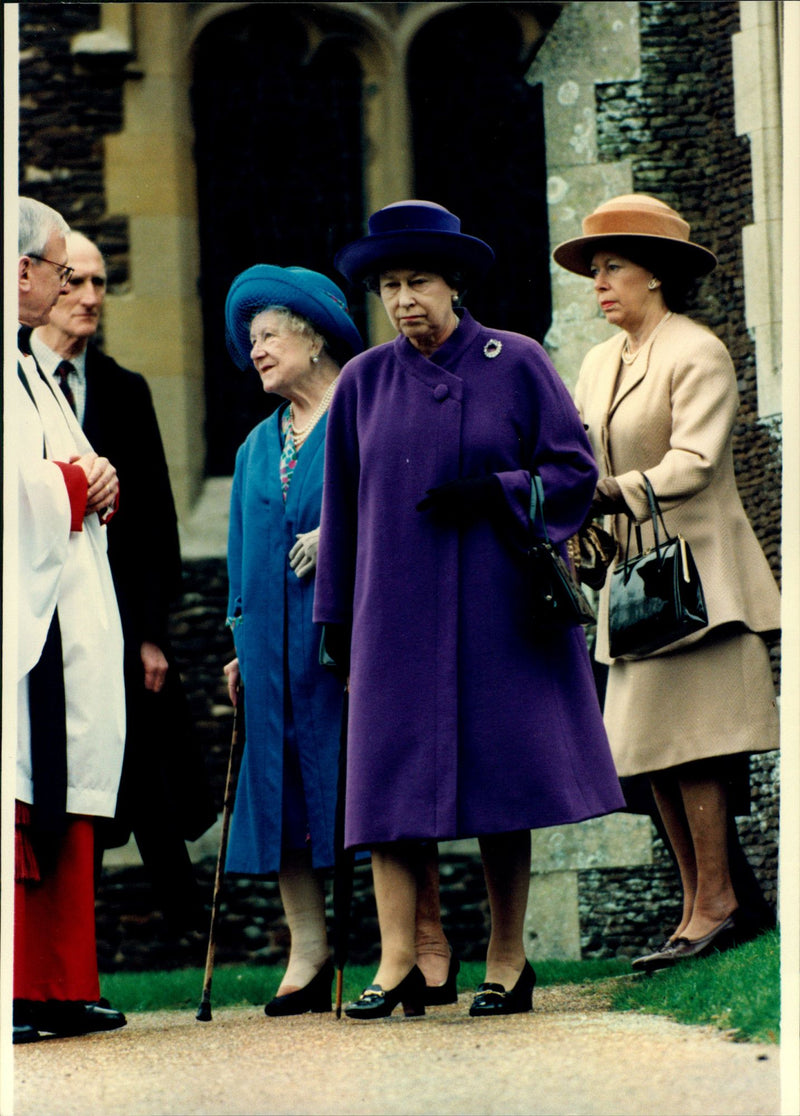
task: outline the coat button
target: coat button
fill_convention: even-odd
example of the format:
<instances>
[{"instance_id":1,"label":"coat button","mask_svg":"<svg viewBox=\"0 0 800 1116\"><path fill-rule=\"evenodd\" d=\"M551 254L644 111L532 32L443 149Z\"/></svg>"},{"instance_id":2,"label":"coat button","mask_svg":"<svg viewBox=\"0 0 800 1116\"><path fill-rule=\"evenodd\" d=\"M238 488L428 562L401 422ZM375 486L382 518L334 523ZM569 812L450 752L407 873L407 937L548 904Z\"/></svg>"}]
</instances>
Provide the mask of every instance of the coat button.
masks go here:
<instances>
[{"instance_id":1,"label":"coat button","mask_svg":"<svg viewBox=\"0 0 800 1116\"><path fill-rule=\"evenodd\" d=\"M443 384L439 384L434 389L433 394L435 399L439 402L441 402L447 398L449 394L449 388Z\"/></svg>"}]
</instances>

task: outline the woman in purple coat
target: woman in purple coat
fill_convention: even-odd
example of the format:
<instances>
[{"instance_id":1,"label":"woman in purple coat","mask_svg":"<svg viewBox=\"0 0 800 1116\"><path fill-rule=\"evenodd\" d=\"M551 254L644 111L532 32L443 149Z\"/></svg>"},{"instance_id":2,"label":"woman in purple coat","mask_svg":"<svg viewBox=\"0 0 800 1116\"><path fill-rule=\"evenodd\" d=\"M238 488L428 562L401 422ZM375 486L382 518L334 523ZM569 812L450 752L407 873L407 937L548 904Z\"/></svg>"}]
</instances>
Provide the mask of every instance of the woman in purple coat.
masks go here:
<instances>
[{"instance_id":1,"label":"woman in purple coat","mask_svg":"<svg viewBox=\"0 0 800 1116\"><path fill-rule=\"evenodd\" d=\"M430 202L405 200L372 214L368 235L339 252L335 265L350 281L363 281L380 296L398 337L347 362L329 416L315 619L325 624L329 650L349 663L350 709L347 764L346 845L371 849L382 949L376 980L345 1012L359 1019L388 1015L400 1001L409 1015L424 1012L424 979L415 964L414 919L418 890L437 840L478 836L492 915L485 979L469 1014L487 1016L530 1010L535 976L524 954L523 930L530 874L530 829L580 821L624 807L610 754L582 629L535 631L529 617L526 555L532 472L542 476L549 535L559 545L578 530L589 512L597 476L592 452L571 397L538 343L518 334L483 328L458 304L466 282L480 276L494 260L489 245L461 233L458 217Z\"/></svg>"}]
</instances>

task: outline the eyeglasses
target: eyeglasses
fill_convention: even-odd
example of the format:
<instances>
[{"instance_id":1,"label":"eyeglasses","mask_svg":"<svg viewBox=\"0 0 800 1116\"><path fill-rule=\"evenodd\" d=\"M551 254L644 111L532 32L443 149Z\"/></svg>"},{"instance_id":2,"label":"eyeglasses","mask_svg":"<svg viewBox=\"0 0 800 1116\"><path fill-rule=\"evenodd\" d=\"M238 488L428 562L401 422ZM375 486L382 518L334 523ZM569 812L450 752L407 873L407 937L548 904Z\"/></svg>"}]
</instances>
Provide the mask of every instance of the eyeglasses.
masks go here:
<instances>
[{"instance_id":1,"label":"eyeglasses","mask_svg":"<svg viewBox=\"0 0 800 1116\"><path fill-rule=\"evenodd\" d=\"M41 262L46 262L55 268L59 277L61 288L66 287L74 273L74 268L68 265L58 263L38 255L28 253L29 258L35 259Z\"/></svg>"}]
</instances>

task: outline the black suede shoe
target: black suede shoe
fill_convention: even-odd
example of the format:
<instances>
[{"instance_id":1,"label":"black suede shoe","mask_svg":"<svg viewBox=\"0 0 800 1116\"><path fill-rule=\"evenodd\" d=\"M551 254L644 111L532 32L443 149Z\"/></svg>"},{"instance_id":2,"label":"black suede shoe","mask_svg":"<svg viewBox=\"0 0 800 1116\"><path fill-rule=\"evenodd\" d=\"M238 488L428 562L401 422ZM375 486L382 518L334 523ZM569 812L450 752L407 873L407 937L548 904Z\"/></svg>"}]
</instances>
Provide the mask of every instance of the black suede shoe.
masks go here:
<instances>
[{"instance_id":1,"label":"black suede shoe","mask_svg":"<svg viewBox=\"0 0 800 1116\"><path fill-rule=\"evenodd\" d=\"M321 1013L330 1011L332 1006L331 988L333 979L333 962L329 959L307 985L295 991L274 997L264 1008L265 1014L271 1017L278 1017L302 1014L308 1012Z\"/></svg>"},{"instance_id":2,"label":"black suede shoe","mask_svg":"<svg viewBox=\"0 0 800 1116\"><path fill-rule=\"evenodd\" d=\"M426 983L424 994L424 1005L429 1006L439 1006L458 1002L458 994L456 977L460 969L460 962L451 952L448 973L445 983L438 985L430 985Z\"/></svg>"},{"instance_id":3,"label":"black suede shoe","mask_svg":"<svg viewBox=\"0 0 800 1116\"><path fill-rule=\"evenodd\" d=\"M490 982L479 985L469 1012L470 1016L479 1017L487 1017L523 1013L532 1010L532 998L537 976L527 960L515 986L508 992L503 985Z\"/></svg>"}]
</instances>

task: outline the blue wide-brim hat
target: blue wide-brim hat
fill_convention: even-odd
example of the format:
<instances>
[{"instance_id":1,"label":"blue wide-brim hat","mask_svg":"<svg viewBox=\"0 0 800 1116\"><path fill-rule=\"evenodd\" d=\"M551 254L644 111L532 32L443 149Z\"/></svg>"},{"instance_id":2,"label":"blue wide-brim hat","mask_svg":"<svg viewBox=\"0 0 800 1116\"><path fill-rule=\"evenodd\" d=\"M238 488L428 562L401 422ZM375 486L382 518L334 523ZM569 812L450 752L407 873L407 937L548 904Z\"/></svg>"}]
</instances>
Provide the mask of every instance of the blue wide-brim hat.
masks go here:
<instances>
[{"instance_id":1,"label":"blue wide-brim hat","mask_svg":"<svg viewBox=\"0 0 800 1116\"><path fill-rule=\"evenodd\" d=\"M350 282L359 282L382 269L383 264L402 262L413 264L415 259L439 261L461 271L470 279L480 278L489 268L495 259L493 248L481 240L462 233L460 219L441 205L428 201L411 199L390 204L372 214L368 222L369 235L345 246L335 257L335 266Z\"/></svg>"},{"instance_id":2,"label":"blue wide-brim hat","mask_svg":"<svg viewBox=\"0 0 800 1116\"><path fill-rule=\"evenodd\" d=\"M240 273L233 281L227 294L225 308L225 336L227 348L234 363L243 370L251 367L250 325L254 316L271 306L283 306L309 320L334 349L344 349L347 356L361 352L364 347L362 338L350 316L345 295L335 283L323 274L301 267L257 264Z\"/></svg>"}]
</instances>

